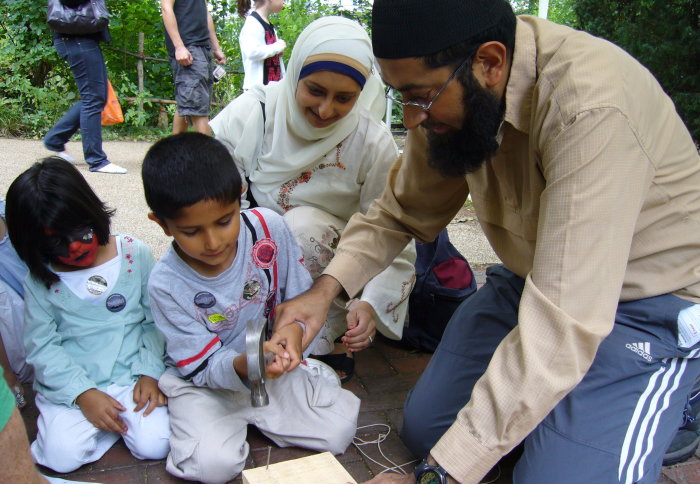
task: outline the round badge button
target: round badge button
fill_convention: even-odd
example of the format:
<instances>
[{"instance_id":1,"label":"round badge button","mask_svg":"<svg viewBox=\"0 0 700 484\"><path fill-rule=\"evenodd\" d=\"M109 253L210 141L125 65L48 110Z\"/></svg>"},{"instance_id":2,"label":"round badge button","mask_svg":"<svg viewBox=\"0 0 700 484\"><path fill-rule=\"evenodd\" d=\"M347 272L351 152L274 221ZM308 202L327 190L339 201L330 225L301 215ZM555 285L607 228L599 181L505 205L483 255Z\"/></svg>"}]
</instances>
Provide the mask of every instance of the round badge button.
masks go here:
<instances>
[{"instance_id":1,"label":"round badge button","mask_svg":"<svg viewBox=\"0 0 700 484\"><path fill-rule=\"evenodd\" d=\"M216 299L214 295L205 291L197 293L194 297L194 303L198 308L206 309L210 308L215 305Z\"/></svg>"},{"instance_id":2,"label":"round badge button","mask_svg":"<svg viewBox=\"0 0 700 484\"><path fill-rule=\"evenodd\" d=\"M99 275L93 275L86 281L86 288L88 292L94 295L101 295L106 291L108 286L107 282L105 278Z\"/></svg>"},{"instance_id":3,"label":"round badge button","mask_svg":"<svg viewBox=\"0 0 700 484\"><path fill-rule=\"evenodd\" d=\"M120 294L112 294L107 298L106 302L106 306L109 311L113 312L117 312L121 311L125 308L126 304L126 300L124 296Z\"/></svg>"}]
</instances>

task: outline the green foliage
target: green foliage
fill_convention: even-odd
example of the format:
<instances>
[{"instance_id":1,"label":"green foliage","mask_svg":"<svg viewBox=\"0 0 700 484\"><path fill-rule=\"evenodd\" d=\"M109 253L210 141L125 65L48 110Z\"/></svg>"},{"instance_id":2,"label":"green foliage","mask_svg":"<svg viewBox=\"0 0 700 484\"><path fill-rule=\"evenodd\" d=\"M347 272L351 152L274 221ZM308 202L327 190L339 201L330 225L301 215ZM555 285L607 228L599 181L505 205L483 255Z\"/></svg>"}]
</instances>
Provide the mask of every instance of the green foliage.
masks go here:
<instances>
[{"instance_id":1,"label":"green foliage","mask_svg":"<svg viewBox=\"0 0 700 484\"><path fill-rule=\"evenodd\" d=\"M620 45L650 70L673 100L679 113L684 120L696 142L700 141L700 8L697 0L573 0L573 8L577 21L575 26Z\"/></svg>"},{"instance_id":2,"label":"green foliage","mask_svg":"<svg viewBox=\"0 0 700 484\"><path fill-rule=\"evenodd\" d=\"M3 0L3 7L0 11L0 135L41 137L76 100L78 93L68 66L56 53L52 45L52 34L46 23L46 2L42 0ZM126 122L104 129L106 138L120 135L136 137L139 129L146 133L160 133L163 128L157 128L163 105L149 99L173 99L172 77L165 44L159 0L107 0L111 15L110 23L111 43L102 45L109 75L122 105ZM241 92L243 70L238 42L238 36L244 20L237 16L235 0L208 0L220 43L228 60L227 67L228 75L214 86L212 113L216 112ZM310 22L323 15L344 15L368 25L371 17L370 0L356 0L354 9L347 11L321 0L287 0L284 10L272 19L280 35L289 45L283 56L287 62L296 38ZM139 32L143 33L143 55L164 60L144 60L144 91L138 90L137 58L128 54L139 52ZM174 105L164 105L169 120L173 118Z\"/></svg>"},{"instance_id":3,"label":"green foliage","mask_svg":"<svg viewBox=\"0 0 700 484\"><path fill-rule=\"evenodd\" d=\"M700 139L700 44L698 36L700 14L697 0L550 0L548 17L556 22L583 29L619 44L651 70L672 98L696 141ZM77 90L68 67L52 48L52 35L46 24L46 2L42 0L4 0L0 13L0 135L39 137L77 100ZM145 133L160 133L164 129L157 127L163 104L151 102L150 98L173 99L172 76L168 62L144 60L144 90L139 93L136 58L124 52L137 53L139 48L139 31L144 33L143 53L147 56L167 60L159 0L108 0L111 16L110 29L113 41L103 47L109 75L120 98L125 115L125 123L105 129L105 136L138 136L139 130ZM243 72L237 37L244 21L236 14L236 0L209 0L220 43L228 59L227 76L214 86L213 114L241 92ZM341 15L355 19L371 31L371 0L355 0L353 9L343 10L338 3L321 0L286 0L284 10L271 19L288 45L283 57L287 62L299 33L313 20L323 15ZM539 0L510 0L516 13L537 14ZM164 108L171 120L174 107L166 104ZM400 120L400 110L396 110L393 118Z\"/></svg>"}]
</instances>

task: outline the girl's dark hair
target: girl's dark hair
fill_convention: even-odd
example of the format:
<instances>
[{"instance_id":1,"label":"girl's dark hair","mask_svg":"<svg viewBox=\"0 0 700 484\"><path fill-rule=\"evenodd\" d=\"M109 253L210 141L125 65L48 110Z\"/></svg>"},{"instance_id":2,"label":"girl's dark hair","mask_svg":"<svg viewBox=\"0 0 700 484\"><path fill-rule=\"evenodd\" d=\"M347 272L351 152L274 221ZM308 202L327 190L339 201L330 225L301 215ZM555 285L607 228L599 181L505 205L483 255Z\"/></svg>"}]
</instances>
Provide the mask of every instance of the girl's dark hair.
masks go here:
<instances>
[{"instance_id":1,"label":"girl's dark hair","mask_svg":"<svg viewBox=\"0 0 700 484\"><path fill-rule=\"evenodd\" d=\"M237 0L237 11L239 15L241 18L245 18L247 15L251 7L251 0Z\"/></svg>"},{"instance_id":2,"label":"girl's dark hair","mask_svg":"<svg viewBox=\"0 0 700 484\"><path fill-rule=\"evenodd\" d=\"M45 283L47 288L52 284L59 281L59 277L49 269L49 250L46 229L50 229L60 234L65 234L82 227L91 226L100 245L108 245L110 233L110 219L115 211L107 209L104 203L96 195L80 172L71 164L58 157L50 157L37 162L15 179L8 189L6 201L6 220L10 239L18 255L27 265L31 274Z\"/></svg>"},{"instance_id":3,"label":"girl's dark hair","mask_svg":"<svg viewBox=\"0 0 700 484\"><path fill-rule=\"evenodd\" d=\"M501 43L506 47L508 56L511 60L515 45L516 18L512 11L505 14L498 23L492 27L467 40L451 46L438 52L422 57L426 66L432 68L437 68L449 65L456 67L466 59L468 58L472 59L479 47L486 42L496 41ZM471 69L461 69L464 71L462 75L471 74Z\"/></svg>"},{"instance_id":4,"label":"girl's dark hair","mask_svg":"<svg viewBox=\"0 0 700 484\"><path fill-rule=\"evenodd\" d=\"M241 199L242 180L233 159L224 145L213 137L194 132L189 132L170 136L160 140L149 149L144 159L142 167L142 178L146 201L155 216L162 221L176 219L181 209L204 200L213 200L225 203L233 203Z\"/></svg>"}]
</instances>

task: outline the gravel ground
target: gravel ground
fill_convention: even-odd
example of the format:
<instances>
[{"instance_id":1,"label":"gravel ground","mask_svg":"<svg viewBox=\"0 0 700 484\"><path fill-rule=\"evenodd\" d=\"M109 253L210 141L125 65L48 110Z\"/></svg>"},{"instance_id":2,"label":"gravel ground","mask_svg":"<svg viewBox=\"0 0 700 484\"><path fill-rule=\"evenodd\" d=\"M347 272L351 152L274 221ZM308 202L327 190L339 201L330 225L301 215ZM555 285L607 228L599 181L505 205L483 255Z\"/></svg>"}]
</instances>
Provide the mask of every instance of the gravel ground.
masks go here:
<instances>
[{"instance_id":1,"label":"gravel ground","mask_svg":"<svg viewBox=\"0 0 700 484\"><path fill-rule=\"evenodd\" d=\"M143 142L110 141L104 143L104 149L111 161L130 170L126 175L111 175L94 173L87 171L87 165L81 162L78 167L97 194L108 206L116 209L116 214L113 220L113 232L131 234L148 244L157 258L163 254L167 247L169 240L158 226L147 219L148 209L144 198L140 176L141 162L151 143ZM448 228L451 240L475 268L484 265L490 265L499 261L487 242L473 214L466 206L455 218ZM12 181L35 161L50 154L44 148L40 141L31 140L0 138L0 192L3 197ZM78 159L82 159L80 142L70 142L67 147L70 153Z\"/></svg>"}]
</instances>

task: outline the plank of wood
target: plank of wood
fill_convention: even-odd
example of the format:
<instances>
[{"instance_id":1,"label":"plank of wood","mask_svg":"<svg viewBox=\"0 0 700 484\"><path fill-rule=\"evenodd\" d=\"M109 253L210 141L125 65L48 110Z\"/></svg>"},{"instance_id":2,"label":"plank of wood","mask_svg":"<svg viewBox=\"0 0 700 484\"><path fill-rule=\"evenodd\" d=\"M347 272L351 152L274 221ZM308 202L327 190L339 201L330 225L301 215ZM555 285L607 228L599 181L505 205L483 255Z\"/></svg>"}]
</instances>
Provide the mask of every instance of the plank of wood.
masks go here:
<instances>
[{"instance_id":1,"label":"plank of wood","mask_svg":"<svg viewBox=\"0 0 700 484\"><path fill-rule=\"evenodd\" d=\"M242 472L243 484L305 484L312 483L335 484L357 483L330 452L325 452L318 454L281 462L264 466L252 469L247 469Z\"/></svg>"}]
</instances>

